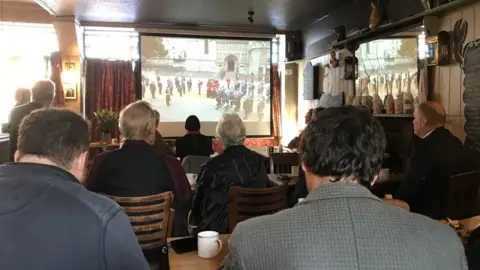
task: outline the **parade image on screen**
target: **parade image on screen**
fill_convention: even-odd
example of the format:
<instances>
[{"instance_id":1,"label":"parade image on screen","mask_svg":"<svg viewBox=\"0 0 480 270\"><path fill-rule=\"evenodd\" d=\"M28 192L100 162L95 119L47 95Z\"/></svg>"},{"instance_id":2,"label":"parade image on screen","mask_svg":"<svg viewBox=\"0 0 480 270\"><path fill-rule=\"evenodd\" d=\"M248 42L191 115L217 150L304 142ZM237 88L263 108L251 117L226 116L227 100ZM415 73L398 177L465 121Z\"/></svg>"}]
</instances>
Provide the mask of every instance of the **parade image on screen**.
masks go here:
<instances>
[{"instance_id":1,"label":"parade image on screen","mask_svg":"<svg viewBox=\"0 0 480 270\"><path fill-rule=\"evenodd\" d=\"M217 123L223 113L236 113L242 118L249 136L266 136L271 135L271 93L270 77L271 67L271 40L254 40L214 38L168 37L141 35L141 56L142 100L149 102L154 108L160 112L160 131L164 137L176 137L185 135L184 121L190 115L195 115L200 119L202 127L201 132L206 135L214 136Z\"/></svg>"}]
</instances>

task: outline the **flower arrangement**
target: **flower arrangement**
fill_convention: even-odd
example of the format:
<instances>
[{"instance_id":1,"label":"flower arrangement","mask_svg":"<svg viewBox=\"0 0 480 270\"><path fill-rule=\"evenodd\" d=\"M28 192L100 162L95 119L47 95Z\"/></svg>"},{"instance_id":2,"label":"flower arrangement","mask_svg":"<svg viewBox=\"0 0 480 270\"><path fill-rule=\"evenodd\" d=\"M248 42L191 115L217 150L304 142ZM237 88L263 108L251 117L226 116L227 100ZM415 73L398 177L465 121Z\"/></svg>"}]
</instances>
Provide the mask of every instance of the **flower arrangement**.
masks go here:
<instances>
[{"instance_id":1,"label":"flower arrangement","mask_svg":"<svg viewBox=\"0 0 480 270\"><path fill-rule=\"evenodd\" d=\"M110 134L118 123L119 116L118 113L111 110L102 109L98 109L94 114L94 115L98 122L100 132L103 133Z\"/></svg>"}]
</instances>

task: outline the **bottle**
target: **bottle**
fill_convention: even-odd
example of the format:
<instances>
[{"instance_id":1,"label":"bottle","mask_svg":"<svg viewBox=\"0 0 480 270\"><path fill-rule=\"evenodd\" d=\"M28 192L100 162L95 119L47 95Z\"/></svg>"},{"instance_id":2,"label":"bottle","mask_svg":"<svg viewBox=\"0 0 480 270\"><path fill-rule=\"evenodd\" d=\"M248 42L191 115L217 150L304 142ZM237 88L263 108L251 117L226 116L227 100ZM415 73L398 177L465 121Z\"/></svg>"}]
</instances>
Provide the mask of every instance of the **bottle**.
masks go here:
<instances>
[{"instance_id":1,"label":"bottle","mask_svg":"<svg viewBox=\"0 0 480 270\"><path fill-rule=\"evenodd\" d=\"M374 90L373 103L373 113L375 114L379 114L382 112L383 108L383 103L378 93L378 83L376 78L373 78L373 86Z\"/></svg>"},{"instance_id":2,"label":"bottle","mask_svg":"<svg viewBox=\"0 0 480 270\"><path fill-rule=\"evenodd\" d=\"M406 114L412 114L414 109L413 102L414 104L413 96L411 92L411 78L409 73L406 73L406 75L404 81L404 82L406 86L406 90L403 95L403 113Z\"/></svg>"},{"instance_id":3,"label":"bottle","mask_svg":"<svg viewBox=\"0 0 480 270\"><path fill-rule=\"evenodd\" d=\"M390 77L390 79L388 75L386 81L386 85L387 95L385 101L385 106L387 114L394 114L395 112L395 102L392 94L393 82L393 77Z\"/></svg>"},{"instance_id":4,"label":"bottle","mask_svg":"<svg viewBox=\"0 0 480 270\"><path fill-rule=\"evenodd\" d=\"M395 100L395 114L402 114L403 112L403 94L401 90L401 74L399 74L395 80L397 89L397 94Z\"/></svg>"}]
</instances>

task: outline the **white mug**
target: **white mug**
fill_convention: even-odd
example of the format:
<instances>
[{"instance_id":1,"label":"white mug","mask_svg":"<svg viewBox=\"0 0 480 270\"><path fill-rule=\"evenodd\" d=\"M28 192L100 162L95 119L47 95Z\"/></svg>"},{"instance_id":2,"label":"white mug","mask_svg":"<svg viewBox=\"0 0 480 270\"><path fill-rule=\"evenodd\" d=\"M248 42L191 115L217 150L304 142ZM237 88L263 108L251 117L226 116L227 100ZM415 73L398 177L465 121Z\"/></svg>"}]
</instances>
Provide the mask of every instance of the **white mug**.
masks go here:
<instances>
[{"instance_id":1,"label":"white mug","mask_svg":"<svg viewBox=\"0 0 480 270\"><path fill-rule=\"evenodd\" d=\"M389 180L390 174L389 169L385 168L382 168L380 171L379 175L379 179L382 180Z\"/></svg>"},{"instance_id":2,"label":"white mug","mask_svg":"<svg viewBox=\"0 0 480 270\"><path fill-rule=\"evenodd\" d=\"M189 173L186 174L186 175L189 182L191 186L196 186L197 180L196 182L197 178L197 174Z\"/></svg>"},{"instance_id":3,"label":"white mug","mask_svg":"<svg viewBox=\"0 0 480 270\"><path fill-rule=\"evenodd\" d=\"M212 258L218 255L222 248L222 243L219 239L219 233L214 231L205 231L198 233L197 238L198 249L198 253L199 257L204 258Z\"/></svg>"},{"instance_id":4,"label":"white mug","mask_svg":"<svg viewBox=\"0 0 480 270\"><path fill-rule=\"evenodd\" d=\"M291 176L296 177L300 176L299 175L299 166L291 166Z\"/></svg>"}]
</instances>

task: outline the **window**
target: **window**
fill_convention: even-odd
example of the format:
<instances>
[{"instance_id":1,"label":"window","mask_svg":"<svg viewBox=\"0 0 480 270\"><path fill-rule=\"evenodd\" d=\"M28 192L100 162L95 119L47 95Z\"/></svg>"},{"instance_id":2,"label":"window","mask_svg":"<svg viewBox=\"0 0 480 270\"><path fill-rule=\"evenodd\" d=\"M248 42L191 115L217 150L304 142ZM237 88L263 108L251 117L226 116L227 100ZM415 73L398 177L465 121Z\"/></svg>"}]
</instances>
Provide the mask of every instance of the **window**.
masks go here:
<instances>
[{"instance_id":1,"label":"window","mask_svg":"<svg viewBox=\"0 0 480 270\"><path fill-rule=\"evenodd\" d=\"M5 41L0 43L0 72L1 76L0 85L0 123L4 123L8 122L8 117L11 110L15 106L14 94L15 90L20 87L30 88L37 80L49 78L49 57L51 53L58 50L58 46L56 34L52 25L40 24L32 24L5 22L0 22L0 40Z\"/></svg>"},{"instance_id":2,"label":"window","mask_svg":"<svg viewBox=\"0 0 480 270\"><path fill-rule=\"evenodd\" d=\"M277 64L279 61L279 38L273 38L272 41L272 62L273 64Z\"/></svg>"},{"instance_id":3,"label":"window","mask_svg":"<svg viewBox=\"0 0 480 270\"><path fill-rule=\"evenodd\" d=\"M417 61L418 54L417 51L418 45L417 38L393 38L389 39L382 39L369 42L360 45L360 51L366 53L358 55L359 64L358 68L359 72L356 89L365 93L368 85L368 92L372 97L376 88L382 101L387 94L387 87L389 92L396 96L398 92L406 92L409 88L414 98L418 95L418 91L416 83ZM367 86L368 78L369 82Z\"/></svg>"},{"instance_id":4,"label":"window","mask_svg":"<svg viewBox=\"0 0 480 270\"><path fill-rule=\"evenodd\" d=\"M94 27L85 27L84 36L84 57L89 58L110 59L136 60L139 58L138 51L138 34L134 29L128 28L116 28Z\"/></svg>"},{"instance_id":5,"label":"window","mask_svg":"<svg viewBox=\"0 0 480 270\"><path fill-rule=\"evenodd\" d=\"M205 39L204 42L204 54L208 55L209 53L209 43L208 45L209 40L207 39Z\"/></svg>"}]
</instances>

